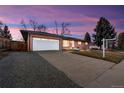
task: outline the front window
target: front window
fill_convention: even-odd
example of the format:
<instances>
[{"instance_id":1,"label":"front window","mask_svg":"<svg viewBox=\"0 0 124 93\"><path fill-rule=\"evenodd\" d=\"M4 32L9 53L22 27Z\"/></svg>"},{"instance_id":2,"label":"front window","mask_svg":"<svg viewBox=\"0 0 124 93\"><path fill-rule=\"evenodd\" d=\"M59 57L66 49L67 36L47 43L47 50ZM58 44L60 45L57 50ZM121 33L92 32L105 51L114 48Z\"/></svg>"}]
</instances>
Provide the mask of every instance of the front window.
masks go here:
<instances>
[{"instance_id":1,"label":"front window","mask_svg":"<svg viewBox=\"0 0 124 93\"><path fill-rule=\"evenodd\" d=\"M85 42L85 45L88 45L88 42Z\"/></svg>"},{"instance_id":2,"label":"front window","mask_svg":"<svg viewBox=\"0 0 124 93\"><path fill-rule=\"evenodd\" d=\"M81 45L81 41L78 41L78 44Z\"/></svg>"},{"instance_id":3,"label":"front window","mask_svg":"<svg viewBox=\"0 0 124 93\"><path fill-rule=\"evenodd\" d=\"M75 47L74 41L71 41L72 48L73 47Z\"/></svg>"},{"instance_id":4,"label":"front window","mask_svg":"<svg viewBox=\"0 0 124 93\"><path fill-rule=\"evenodd\" d=\"M67 40L63 40L63 45L64 47L68 47L69 45L69 41Z\"/></svg>"}]
</instances>

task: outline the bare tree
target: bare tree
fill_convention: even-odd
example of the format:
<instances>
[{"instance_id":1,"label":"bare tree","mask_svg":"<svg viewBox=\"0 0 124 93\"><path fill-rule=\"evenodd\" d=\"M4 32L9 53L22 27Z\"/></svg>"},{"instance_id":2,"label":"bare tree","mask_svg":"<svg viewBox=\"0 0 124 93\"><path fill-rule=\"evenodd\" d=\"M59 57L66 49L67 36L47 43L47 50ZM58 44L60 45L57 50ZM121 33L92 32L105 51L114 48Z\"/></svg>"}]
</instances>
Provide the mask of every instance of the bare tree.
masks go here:
<instances>
[{"instance_id":1,"label":"bare tree","mask_svg":"<svg viewBox=\"0 0 124 93\"><path fill-rule=\"evenodd\" d=\"M12 38L11 34L7 25L5 25L3 30L4 32L4 37L9 38L7 39L12 39Z\"/></svg>"},{"instance_id":2,"label":"bare tree","mask_svg":"<svg viewBox=\"0 0 124 93\"><path fill-rule=\"evenodd\" d=\"M67 33L69 35L71 35L71 31L69 29Z\"/></svg>"},{"instance_id":3,"label":"bare tree","mask_svg":"<svg viewBox=\"0 0 124 93\"><path fill-rule=\"evenodd\" d=\"M25 21L22 19L21 22L21 24L24 30L28 29L27 28Z\"/></svg>"},{"instance_id":4,"label":"bare tree","mask_svg":"<svg viewBox=\"0 0 124 93\"><path fill-rule=\"evenodd\" d=\"M70 30L67 28L71 25L68 23L63 22L61 25L62 25L62 30L61 35L68 34L70 35L71 31L70 33Z\"/></svg>"},{"instance_id":5,"label":"bare tree","mask_svg":"<svg viewBox=\"0 0 124 93\"><path fill-rule=\"evenodd\" d=\"M38 31L45 32L46 32L47 27L46 26L42 24L43 25L38 25L37 27Z\"/></svg>"},{"instance_id":6,"label":"bare tree","mask_svg":"<svg viewBox=\"0 0 124 93\"><path fill-rule=\"evenodd\" d=\"M58 33L58 25L57 21L55 21L56 33L57 35Z\"/></svg>"},{"instance_id":7,"label":"bare tree","mask_svg":"<svg viewBox=\"0 0 124 93\"><path fill-rule=\"evenodd\" d=\"M29 23L31 26L34 32L35 30L36 32L36 30L38 26L38 22L37 22L34 20L30 19L29 22Z\"/></svg>"}]
</instances>

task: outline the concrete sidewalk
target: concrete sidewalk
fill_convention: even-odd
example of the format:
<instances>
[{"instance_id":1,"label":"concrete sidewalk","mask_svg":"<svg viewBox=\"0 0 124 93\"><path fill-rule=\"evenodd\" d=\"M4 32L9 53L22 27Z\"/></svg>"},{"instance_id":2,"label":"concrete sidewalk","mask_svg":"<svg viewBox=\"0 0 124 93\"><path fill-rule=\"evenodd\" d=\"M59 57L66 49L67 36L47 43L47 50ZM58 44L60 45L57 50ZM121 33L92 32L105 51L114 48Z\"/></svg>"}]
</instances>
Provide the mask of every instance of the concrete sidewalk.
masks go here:
<instances>
[{"instance_id":1,"label":"concrete sidewalk","mask_svg":"<svg viewBox=\"0 0 124 93\"><path fill-rule=\"evenodd\" d=\"M124 88L124 59L122 62L116 65L111 69L110 69L105 73L97 79L86 86L87 87L91 87L100 88L98 87L103 88L109 88L113 87L120 88Z\"/></svg>"},{"instance_id":2,"label":"concrete sidewalk","mask_svg":"<svg viewBox=\"0 0 124 93\"><path fill-rule=\"evenodd\" d=\"M104 73L108 70L112 68L115 64L113 63L102 60L100 60L92 58L79 55L69 53L65 52L38 52L38 54L47 60L47 61L58 69L65 73L69 78L79 85L83 87L92 86L93 84L90 83L92 82L94 81L98 78ZM90 84L91 84L92 85L88 85Z\"/></svg>"}]
</instances>

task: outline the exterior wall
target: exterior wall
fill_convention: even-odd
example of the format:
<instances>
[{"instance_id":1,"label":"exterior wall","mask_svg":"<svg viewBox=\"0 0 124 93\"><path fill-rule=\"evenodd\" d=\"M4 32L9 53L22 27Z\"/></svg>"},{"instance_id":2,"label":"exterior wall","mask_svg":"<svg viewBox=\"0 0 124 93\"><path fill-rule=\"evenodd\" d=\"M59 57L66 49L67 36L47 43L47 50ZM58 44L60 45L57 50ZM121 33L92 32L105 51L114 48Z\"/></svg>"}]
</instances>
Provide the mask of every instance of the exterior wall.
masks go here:
<instances>
[{"instance_id":1,"label":"exterior wall","mask_svg":"<svg viewBox=\"0 0 124 93\"><path fill-rule=\"evenodd\" d=\"M86 50L89 49L89 44L86 42L82 42L82 49Z\"/></svg>"},{"instance_id":2,"label":"exterior wall","mask_svg":"<svg viewBox=\"0 0 124 93\"><path fill-rule=\"evenodd\" d=\"M40 35L35 35L29 34L28 36L27 45L27 49L28 51L32 51L33 49L33 38L36 37L34 38L39 38L52 39L59 40L59 49L62 50L66 49L64 50L68 49L66 50L77 48L86 50L84 49L88 49L88 47L89 45L84 44L87 42L83 42L78 40L68 40L66 41L69 41L69 46L68 47L64 47L63 44L63 40L64 40L66 39L64 39L57 37L46 36ZM74 47L72 47L72 43L70 42L74 41ZM77 42L81 42L81 44L80 44Z\"/></svg>"},{"instance_id":3,"label":"exterior wall","mask_svg":"<svg viewBox=\"0 0 124 93\"><path fill-rule=\"evenodd\" d=\"M82 44L84 44L80 41L75 41L75 48L83 49L82 48ZM78 44L78 42L81 42L81 44Z\"/></svg>"},{"instance_id":4,"label":"exterior wall","mask_svg":"<svg viewBox=\"0 0 124 93\"><path fill-rule=\"evenodd\" d=\"M29 33L27 44L28 44L27 48L28 46L28 51L32 51L33 49L33 40L34 36L35 38L39 38L52 39L59 40L59 49L62 50L62 39L60 38L48 36L36 35L30 35Z\"/></svg>"},{"instance_id":5,"label":"exterior wall","mask_svg":"<svg viewBox=\"0 0 124 93\"><path fill-rule=\"evenodd\" d=\"M74 40L66 40L69 42L69 46L68 47L64 47L62 43L63 49L68 49L66 50L71 49L77 48L82 49L87 49L88 48L85 44L85 42ZM74 47L72 47L72 45L70 41L74 41ZM80 42L82 44L77 43Z\"/></svg>"},{"instance_id":6,"label":"exterior wall","mask_svg":"<svg viewBox=\"0 0 124 93\"><path fill-rule=\"evenodd\" d=\"M63 39L62 41L62 48L65 49L72 49L72 46L71 41L73 40L64 40L66 41L69 43L69 46L64 46L64 41ZM75 46L75 43L74 44Z\"/></svg>"}]
</instances>

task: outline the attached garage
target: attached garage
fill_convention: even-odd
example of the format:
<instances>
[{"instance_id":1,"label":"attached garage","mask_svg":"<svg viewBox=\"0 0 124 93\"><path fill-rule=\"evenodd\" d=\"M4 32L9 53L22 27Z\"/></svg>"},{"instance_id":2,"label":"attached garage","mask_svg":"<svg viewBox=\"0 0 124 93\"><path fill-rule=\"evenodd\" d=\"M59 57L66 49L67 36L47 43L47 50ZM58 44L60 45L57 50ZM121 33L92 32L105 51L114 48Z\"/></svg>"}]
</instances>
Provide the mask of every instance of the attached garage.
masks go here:
<instances>
[{"instance_id":1,"label":"attached garage","mask_svg":"<svg viewBox=\"0 0 124 93\"><path fill-rule=\"evenodd\" d=\"M32 47L33 51L41 51L54 50L59 50L59 40L52 39L38 38L34 37L36 38L33 38L33 46Z\"/></svg>"},{"instance_id":2,"label":"attached garage","mask_svg":"<svg viewBox=\"0 0 124 93\"><path fill-rule=\"evenodd\" d=\"M83 42L86 42L82 40L77 38L74 38L70 36L61 35L53 34L46 32L33 31L27 30L22 30L20 31L26 43L27 47L27 51L50 51L48 50L53 51L51 50L55 51L54 50L56 51L61 50L59 51L63 50L74 49L78 48L81 49L84 47L82 46L85 46Z\"/></svg>"}]
</instances>

